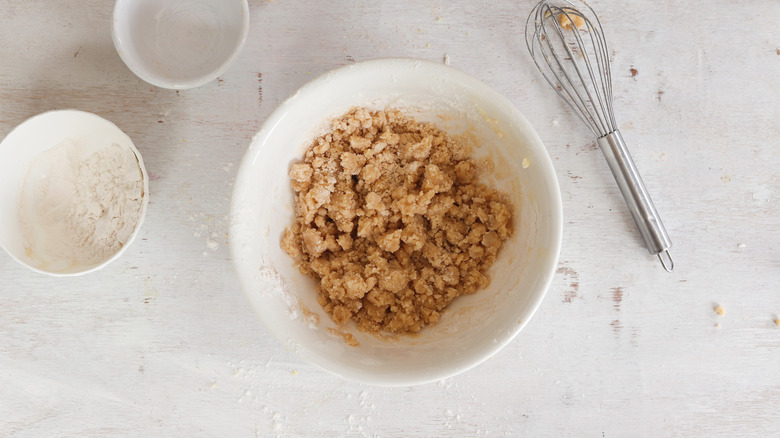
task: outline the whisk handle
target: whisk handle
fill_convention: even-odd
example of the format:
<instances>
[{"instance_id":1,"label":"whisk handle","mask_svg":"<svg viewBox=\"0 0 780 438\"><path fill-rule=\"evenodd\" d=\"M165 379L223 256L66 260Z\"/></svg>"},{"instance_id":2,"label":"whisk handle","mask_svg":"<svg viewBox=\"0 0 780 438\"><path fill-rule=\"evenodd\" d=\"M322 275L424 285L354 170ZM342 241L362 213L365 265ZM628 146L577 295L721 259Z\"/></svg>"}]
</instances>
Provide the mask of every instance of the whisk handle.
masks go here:
<instances>
[{"instance_id":1,"label":"whisk handle","mask_svg":"<svg viewBox=\"0 0 780 438\"><path fill-rule=\"evenodd\" d=\"M674 264L668 251L672 244L655 207L635 165L620 132L616 130L596 140L604 155L648 250L651 254L658 255L664 268L668 271L673 270Z\"/></svg>"}]
</instances>

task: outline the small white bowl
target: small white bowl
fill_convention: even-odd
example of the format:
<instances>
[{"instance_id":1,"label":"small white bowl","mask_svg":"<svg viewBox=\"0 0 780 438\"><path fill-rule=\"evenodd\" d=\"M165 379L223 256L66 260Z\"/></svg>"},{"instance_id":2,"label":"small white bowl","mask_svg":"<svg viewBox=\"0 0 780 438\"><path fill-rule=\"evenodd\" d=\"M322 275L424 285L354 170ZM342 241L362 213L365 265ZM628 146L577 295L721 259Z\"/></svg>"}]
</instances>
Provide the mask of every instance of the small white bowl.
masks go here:
<instances>
[{"instance_id":1,"label":"small white bowl","mask_svg":"<svg viewBox=\"0 0 780 438\"><path fill-rule=\"evenodd\" d=\"M246 39L249 29L248 0L117 0L114 6L112 36L117 51L124 62L138 77L155 86L172 89L185 89L198 87L215 79L225 71L238 54Z\"/></svg>"},{"instance_id":2,"label":"small white bowl","mask_svg":"<svg viewBox=\"0 0 780 438\"><path fill-rule=\"evenodd\" d=\"M443 64L409 59L381 59L354 64L332 71L307 84L272 113L253 140L240 166L232 199L230 237L232 257L245 292L268 330L285 346L309 362L351 380L378 385L409 385L435 381L463 372L496 354L522 330L539 306L555 272L562 234L561 198L557 179L549 156L534 129L508 100L474 77ZM494 183L510 195L515 207L515 234L504 245L489 273L492 283L485 289L453 301L436 325L426 327L418 334L387 341L357 330L353 324L340 329L318 303L314 281L298 272L290 257L279 248L283 230L294 221L293 195L288 174L289 164L298 161L312 140L328 128L329 122L357 105L374 109L397 108L419 120L432 122L452 135L468 131L483 143L474 153L476 157L490 157L496 165ZM337 334L347 331L361 344L352 348Z\"/></svg>"},{"instance_id":3,"label":"small white bowl","mask_svg":"<svg viewBox=\"0 0 780 438\"><path fill-rule=\"evenodd\" d=\"M149 198L148 176L141 156L129 137L114 124L94 114L76 110L57 110L40 114L27 120L12 130L0 144L0 246L16 261L36 272L59 277L82 275L100 269L119 257L135 239L144 220ZM64 269L50 267L31 254L26 250L19 216L20 198L30 165L42 153L62 143L65 140L78 141L81 153L86 155L115 143L135 154L143 179L143 195L140 213L135 229L125 244L115 254L100 262L89 265L73 264Z\"/></svg>"}]
</instances>

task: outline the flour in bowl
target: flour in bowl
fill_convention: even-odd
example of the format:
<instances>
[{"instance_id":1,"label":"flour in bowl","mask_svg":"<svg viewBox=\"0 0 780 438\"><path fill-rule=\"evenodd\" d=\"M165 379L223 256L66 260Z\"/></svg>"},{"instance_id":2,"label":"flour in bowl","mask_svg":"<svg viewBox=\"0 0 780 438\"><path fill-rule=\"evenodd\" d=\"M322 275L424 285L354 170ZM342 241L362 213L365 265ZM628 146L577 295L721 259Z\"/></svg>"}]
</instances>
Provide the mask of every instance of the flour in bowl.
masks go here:
<instances>
[{"instance_id":1,"label":"flour in bowl","mask_svg":"<svg viewBox=\"0 0 780 438\"><path fill-rule=\"evenodd\" d=\"M111 257L129 241L141 216L144 194L143 177L137 158L132 150L113 143L88 155L78 141L67 139L53 148L42 153L30 164L21 187L19 206L19 218L24 246L28 256L37 260L49 270L62 271L76 265L96 265Z\"/></svg>"}]
</instances>

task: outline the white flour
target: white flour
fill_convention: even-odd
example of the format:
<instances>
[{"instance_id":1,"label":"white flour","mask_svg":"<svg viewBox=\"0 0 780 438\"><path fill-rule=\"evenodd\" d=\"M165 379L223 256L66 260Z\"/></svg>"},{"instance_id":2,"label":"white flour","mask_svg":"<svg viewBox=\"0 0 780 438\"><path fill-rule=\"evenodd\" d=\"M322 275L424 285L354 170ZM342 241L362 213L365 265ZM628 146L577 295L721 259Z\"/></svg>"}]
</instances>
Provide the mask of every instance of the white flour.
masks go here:
<instances>
[{"instance_id":1,"label":"white flour","mask_svg":"<svg viewBox=\"0 0 780 438\"><path fill-rule=\"evenodd\" d=\"M85 157L83 147L71 140L66 140L53 148L40 154L29 167L20 193L19 218L27 254L41 263L49 270L64 270L76 265L96 265L111 257L129 240L140 218L143 198L143 177L135 155L131 149L112 144Z\"/></svg>"}]
</instances>

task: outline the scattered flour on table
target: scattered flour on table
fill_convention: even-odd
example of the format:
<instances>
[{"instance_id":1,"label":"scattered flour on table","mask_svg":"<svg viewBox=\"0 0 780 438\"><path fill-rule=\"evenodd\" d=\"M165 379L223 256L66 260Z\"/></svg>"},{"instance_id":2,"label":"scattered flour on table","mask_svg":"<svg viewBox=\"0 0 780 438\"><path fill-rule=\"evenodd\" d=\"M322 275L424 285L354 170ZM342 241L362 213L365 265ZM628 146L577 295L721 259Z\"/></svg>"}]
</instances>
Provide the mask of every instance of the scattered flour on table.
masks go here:
<instances>
[{"instance_id":1,"label":"scattered flour on table","mask_svg":"<svg viewBox=\"0 0 780 438\"><path fill-rule=\"evenodd\" d=\"M143 176L134 152L115 143L86 156L83 147L72 140L65 140L53 148L40 154L29 166L21 188L19 207L19 219L24 245L28 255L40 261L50 269L63 270L75 264L88 265L98 264L115 254L131 237L140 218L144 193Z\"/></svg>"},{"instance_id":2,"label":"scattered flour on table","mask_svg":"<svg viewBox=\"0 0 780 438\"><path fill-rule=\"evenodd\" d=\"M208 256L209 252L213 252L219 249L222 245L226 245L229 237L227 231L229 224L229 217L225 215L210 214L202 212L190 214L187 220L194 226L193 237L206 237L205 246L209 250L202 253L203 256ZM217 207L223 207L220 202Z\"/></svg>"}]
</instances>

